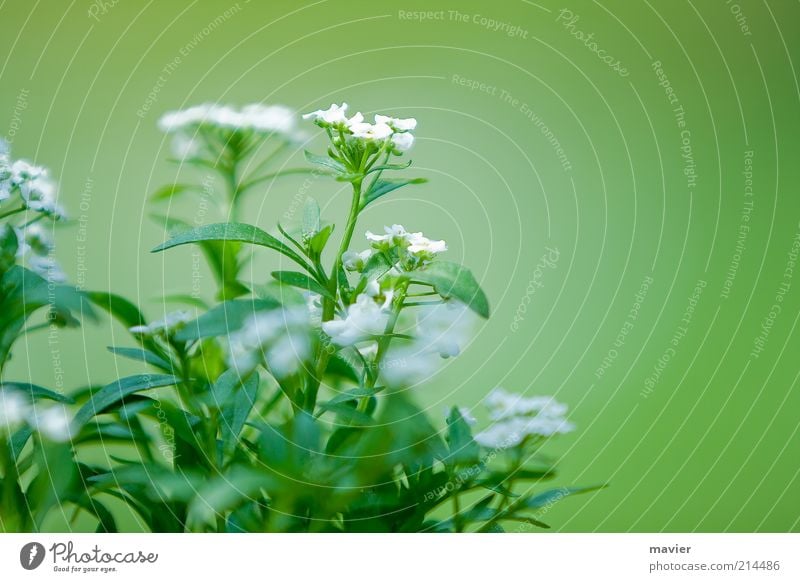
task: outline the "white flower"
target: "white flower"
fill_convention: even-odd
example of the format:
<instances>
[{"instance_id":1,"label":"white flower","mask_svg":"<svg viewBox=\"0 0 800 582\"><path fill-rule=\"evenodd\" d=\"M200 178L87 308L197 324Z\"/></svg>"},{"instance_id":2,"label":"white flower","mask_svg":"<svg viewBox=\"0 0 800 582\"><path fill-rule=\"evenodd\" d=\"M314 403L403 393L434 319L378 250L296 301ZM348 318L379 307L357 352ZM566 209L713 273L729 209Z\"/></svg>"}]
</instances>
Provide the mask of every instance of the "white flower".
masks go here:
<instances>
[{"instance_id":1,"label":"white flower","mask_svg":"<svg viewBox=\"0 0 800 582\"><path fill-rule=\"evenodd\" d=\"M447 250L447 246L445 240L431 240L419 233L413 233L408 236L409 247L408 248L409 252L424 259L430 259L436 254L443 252Z\"/></svg>"},{"instance_id":2,"label":"white flower","mask_svg":"<svg viewBox=\"0 0 800 582\"><path fill-rule=\"evenodd\" d=\"M389 137L393 134L393 130L387 124L373 124L361 122L359 123L348 123L348 128L352 133L355 138L373 141L382 141Z\"/></svg>"},{"instance_id":3,"label":"white flower","mask_svg":"<svg viewBox=\"0 0 800 582\"><path fill-rule=\"evenodd\" d=\"M345 319L323 322L322 327L325 333L329 335L334 343L341 346L352 345L358 342L383 333L388 321L389 313L380 306L368 294L362 294L357 297L356 302L348 307Z\"/></svg>"},{"instance_id":4,"label":"white flower","mask_svg":"<svg viewBox=\"0 0 800 582\"><path fill-rule=\"evenodd\" d=\"M294 131L296 124L296 114L291 108L280 105L273 105L254 104L245 106L242 110L245 120L245 124L256 131L265 132L275 132L288 134Z\"/></svg>"},{"instance_id":5,"label":"white flower","mask_svg":"<svg viewBox=\"0 0 800 582\"><path fill-rule=\"evenodd\" d=\"M302 115L303 119L312 119L317 122L330 125L345 123L347 120L345 113L348 107L347 103L344 103L340 106L334 103L326 110L319 110Z\"/></svg>"},{"instance_id":6,"label":"white flower","mask_svg":"<svg viewBox=\"0 0 800 582\"><path fill-rule=\"evenodd\" d=\"M547 396L526 397L497 388L486 398L486 404L490 411L490 417L496 422L488 428L475 436L475 441L487 448L504 448L518 446L529 436L547 437L572 431L575 426L564 418L569 407Z\"/></svg>"},{"instance_id":7,"label":"white flower","mask_svg":"<svg viewBox=\"0 0 800 582\"><path fill-rule=\"evenodd\" d=\"M22 179L18 184L24 205L29 209L53 216L57 219L62 219L66 217L65 211L57 202L57 185L47 175L47 171L37 167L32 168L42 170L42 171L34 176Z\"/></svg>"},{"instance_id":8,"label":"white flower","mask_svg":"<svg viewBox=\"0 0 800 582\"><path fill-rule=\"evenodd\" d=\"M496 388L486 397L485 404L490 412L490 417L494 420L500 420L514 416L536 414L541 413L547 416L554 417L565 415L568 409L567 405L557 402L554 398L547 396L540 396L526 397L520 394L509 392L501 388Z\"/></svg>"},{"instance_id":9,"label":"white flower","mask_svg":"<svg viewBox=\"0 0 800 582\"><path fill-rule=\"evenodd\" d=\"M447 303L436 305L419 313L417 319L416 341L427 349L435 352L444 358L454 357L459 355L462 346L469 338L475 322L475 316L464 304L457 301L448 301Z\"/></svg>"},{"instance_id":10,"label":"white flower","mask_svg":"<svg viewBox=\"0 0 800 582\"><path fill-rule=\"evenodd\" d=\"M54 257L50 256L35 255L28 258L28 264L32 271L33 271L49 282L58 283L66 283L67 277Z\"/></svg>"},{"instance_id":11,"label":"white flower","mask_svg":"<svg viewBox=\"0 0 800 582\"><path fill-rule=\"evenodd\" d=\"M410 131L415 129L418 121L414 118L400 119L382 115L375 115L375 124L384 124L389 126L394 130L400 132Z\"/></svg>"},{"instance_id":12,"label":"white flower","mask_svg":"<svg viewBox=\"0 0 800 582\"><path fill-rule=\"evenodd\" d=\"M129 328L129 331L136 334L141 334L149 336L161 335L162 336L169 336L175 333L193 319L193 315L189 312L185 310L178 310L166 314L164 319L152 322L146 325L139 325Z\"/></svg>"},{"instance_id":13,"label":"white flower","mask_svg":"<svg viewBox=\"0 0 800 582\"><path fill-rule=\"evenodd\" d=\"M73 434L73 428L71 419L67 408L61 405L55 405L40 412L35 410L29 420L32 426L43 436L53 441L60 442L69 441Z\"/></svg>"},{"instance_id":14,"label":"white flower","mask_svg":"<svg viewBox=\"0 0 800 582\"><path fill-rule=\"evenodd\" d=\"M392 142L394 147L396 151L401 152L405 152L409 150L412 146L414 142L414 136L410 133L405 132L403 133L395 133L392 137Z\"/></svg>"},{"instance_id":15,"label":"white flower","mask_svg":"<svg viewBox=\"0 0 800 582\"><path fill-rule=\"evenodd\" d=\"M350 251L346 251L342 256L342 263L345 269L349 271L355 271L359 272L363 270L365 264L371 257L373 253L372 249L368 249L362 252Z\"/></svg>"},{"instance_id":16,"label":"white flower","mask_svg":"<svg viewBox=\"0 0 800 582\"><path fill-rule=\"evenodd\" d=\"M25 420L29 412L29 406L28 399L17 391L11 390L0 390L0 436L14 428Z\"/></svg>"},{"instance_id":17,"label":"white flower","mask_svg":"<svg viewBox=\"0 0 800 582\"><path fill-rule=\"evenodd\" d=\"M172 140L172 151L174 156L179 159L190 159L195 157L201 152L201 144L196 138L182 133L177 133Z\"/></svg>"},{"instance_id":18,"label":"white flower","mask_svg":"<svg viewBox=\"0 0 800 582\"><path fill-rule=\"evenodd\" d=\"M440 367L440 358L433 352L422 349L413 342L399 345L392 344L380 364L380 373L383 382L390 386L396 387L417 384L429 379Z\"/></svg>"},{"instance_id":19,"label":"white flower","mask_svg":"<svg viewBox=\"0 0 800 582\"><path fill-rule=\"evenodd\" d=\"M309 310L304 306L294 306L285 308L275 309L268 312L255 314L249 318L241 329L231 334L229 340L229 364L243 374L250 373L265 359L271 371L277 378L282 379L299 371L302 364L311 356L311 344L309 335L310 323Z\"/></svg>"},{"instance_id":20,"label":"white flower","mask_svg":"<svg viewBox=\"0 0 800 582\"><path fill-rule=\"evenodd\" d=\"M407 246L410 237L415 236L421 236L423 233L408 233L402 225L396 224L384 227L385 235L379 235L375 234L370 231L365 232L367 240L373 243L373 247L381 249L387 249L393 246Z\"/></svg>"}]
</instances>

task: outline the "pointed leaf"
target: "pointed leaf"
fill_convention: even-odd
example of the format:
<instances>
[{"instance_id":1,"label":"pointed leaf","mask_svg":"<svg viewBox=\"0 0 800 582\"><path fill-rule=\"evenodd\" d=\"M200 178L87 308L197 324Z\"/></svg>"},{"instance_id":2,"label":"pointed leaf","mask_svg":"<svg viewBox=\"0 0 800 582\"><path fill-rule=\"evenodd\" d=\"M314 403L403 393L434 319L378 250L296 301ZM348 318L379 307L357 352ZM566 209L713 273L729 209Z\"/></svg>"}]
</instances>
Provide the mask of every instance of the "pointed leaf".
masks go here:
<instances>
[{"instance_id":1,"label":"pointed leaf","mask_svg":"<svg viewBox=\"0 0 800 582\"><path fill-rule=\"evenodd\" d=\"M422 270L412 273L411 278L416 282L432 285L436 291L443 297L453 297L463 302L478 314L485 318L489 317L489 308L488 299L469 269L456 263L445 261L434 261Z\"/></svg>"},{"instance_id":2,"label":"pointed leaf","mask_svg":"<svg viewBox=\"0 0 800 582\"><path fill-rule=\"evenodd\" d=\"M216 223L198 227L177 235L153 249L152 252L158 252L178 246L206 241L235 241L267 247L279 252L303 266L307 266L304 260L293 250L281 241L259 228L252 225L240 223Z\"/></svg>"},{"instance_id":3,"label":"pointed leaf","mask_svg":"<svg viewBox=\"0 0 800 582\"><path fill-rule=\"evenodd\" d=\"M382 180L378 180L368 191L364 193L361 204L362 209L375 200L395 190L410 184L420 184L428 181L423 178L416 178L412 179L404 179Z\"/></svg>"},{"instance_id":4,"label":"pointed leaf","mask_svg":"<svg viewBox=\"0 0 800 582\"><path fill-rule=\"evenodd\" d=\"M124 378L105 386L91 397L89 401L77 413L74 420L75 424L79 426L84 424L95 416L102 413L115 404L121 401L127 396L135 393L160 387L173 385L181 381L176 377L171 375L151 374L143 374Z\"/></svg>"},{"instance_id":5,"label":"pointed leaf","mask_svg":"<svg viewBox=\"0 0 800 582\"><path fill-rule=\"evenodd\" d=\"M327 288L323 287L320 283L303 273L291 271L275 271L271 273L276 280L284 284L321 295L332 300L333 296Z\"/></svg>"}]
</instances>

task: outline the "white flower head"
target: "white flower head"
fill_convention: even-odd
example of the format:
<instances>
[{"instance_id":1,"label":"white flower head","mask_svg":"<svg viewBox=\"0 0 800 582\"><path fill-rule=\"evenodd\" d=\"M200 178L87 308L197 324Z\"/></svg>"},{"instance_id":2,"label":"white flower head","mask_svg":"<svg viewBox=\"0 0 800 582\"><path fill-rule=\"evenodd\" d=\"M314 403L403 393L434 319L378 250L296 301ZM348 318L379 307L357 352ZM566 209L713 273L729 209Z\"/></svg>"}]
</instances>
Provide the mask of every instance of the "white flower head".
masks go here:
<instances>
[{"instance_id":1,"label":"white flower head","mask_svg":"<svg viewBox=\"0 0 800 582\"><path fill-rule=\"evenodd\" d=\"M67 277L57 260L53 257L49 255L32 255L27 260L28 264L32 271L33 271L49 282L54 283L66 283Z\"/></svg>"},{"instance_id":2,"label":"white flower head","mask_svg":"<svg viewBox=\"0 0 800 582\"><path fill-rule=\"evenodd\" d=\"M434 352L422 349L413 342L398 345L392 344L380 365L381 380L389 386L396 387L404 387L418 384L430 379L440 367L440 358Z\"/></svg>"},{"instance_id":3,"label":"white flower head","mask_svg":"<svg viewBox=\"0 0 800 582\"><path fill-rule=\"evenodd\" d=\"M26 420L29 413L29 401L24 395L14 390L5 390L0 390L0 437L9 432Z\"/></svg>"},{"instance_id":4,"label":"white flower head","mask_svg":"<svg viewBox=\"0 0 800 582\"><path fill-rule=\"evenodd\" d=\"M303 119L311 119L321 126L330 126L344 124L347 122L346 111L348 107L347 103L342 103L341 106L334 103L326 110L318 110L302 115Z\"/></svg>"},{"instance_id":5,"label":"white flower head","mask_svg":"<svg viewBox=\"0 0 800 582\"><path fill-rule=\"evenodd\" d=\"M413 233L408 236L408 251L416 257L424 261L428 261L434 258L434 256L447 250L447 246L445 240L432 240L422 235L422 233Z\"/></svg>"},{"instance_id":6,"label":"white flower head","mask_svg":"<svg viewBox=\"0 0 800 582\"><path fill-rule=\"evenodd\" d=\"M495 423L475 437L476 442L488 448L504 448L516 446L524 442L527 437L548 437L573 431L575 426L566 420L567 406L548 396L525 397L519 394L511 393L496 387L485 400L490 412L490 417Z\"/></svg>"},{"instance_id":7,"label":"white flower head","mask_svg":"<svg viewBox=\"0 0 800 582\"><path fill-rule=\"evenodd\" d=\"M173 335L188 323L194 319L193 315L188 311L184 310L178 310L166 314L164 319L152 322L146 325L139 325L128 328L131 333L149 336L157 336L168 337Z\"/></svg>"},{"instance_id":8,"label":"white flower head","mask_svg":"<svg viewBox=\"0 0 800 582\"><path fill-rule=\"evenodd\" d=\"M415 138L412 134L407 132L401 133L395 133L392 137L392 143L394 147L395 151L400 153L408 151L412 146L414 142Z\"/></svg>"},{"instance_id":9,"label":"white flower head","mask_svg":"<svg viewBox=\"0 0 800 582\"><path fill-rule=\"evenodd\" d=\"M387 250L392 247L397 246L408 246L410 237L414 235L421 235L421 233L408 233L402 225L395 224L390 227L385 225L384 230L385 234L381 235L374 234L370 231L366 231L366 239L371 242L373 247L380 250Z\"/></svg>"},{"instance_id":10,"label":"white flower head","mask_svg":"<svg viewBox=\"0 0 800 582\"><path fill-rule=\"evenodd\" d=\"M417 319L416 341L427 349L435 352L444 358L454 357L459 355L463 346L471 336L476 317L470 309L460 302L452 300L445 303L436 305L419 313Z\"/></svg>"},{"instance_id":11,"label":"white flower head","mask_svg":"<svg viewBox=\"0 0 800 582\"><path fill-rule=\"evenodd\" d=\"M346 251L342 256L342 263L345 269L352 271L361 272L363 269L366 263L371 257L373 253L372 249L368 249L362 252L350 251Z\"/></svg>"},{"instance_id":12,"label":"white flower head","mask_svg":"<svg viewBox=\"0 0 800 582\"><path fill-rule=\"evenodd\" d=\"M255 369L260 363L265 362L275 377L282 379L298 372L311 355L310 327L311 323L309 309L304 305L275 309L267 312L255 314L248 319L240 330L230 334L228 363L242 374L248 373Z\"/></svg>"},{"instance_id":13,"label":"white flower head","mask_svg":"<svg viewBox=\"0 0 800 582\"><path fill-rule=\"evenodd\" d=\"M47 176L47 171L42 168L27 165L25 169L12 176L19 188L23 203L29 209L49 215L57 219L66 219L66 214L62 207L57 203L57 187L55 182Z\"/></svg>"},{"instance_id":14,"label":"white flower head","mask_svg":"<svg viewBox=\"0 0 800 582\"><path fill-rule=\"evenodd\" d=\"M375 124L382 124L390 126L394 131L401 132L413 131L417 125L417 120L414 118L408 118L404 119L381 115L375 115Z\"/></svg>"},{"instance_id":15,"label":"white flower head","mask_svg":"<svg viewBox=\"0 0 800 582\"><path fill-rule=\"evenodd\" d=\"M378 335L384 332L388 321L389 313L371 297L367 293L362 293L357 297L356 302L348 307L346 317L341 319L323 322L322 327L324 332L329 335L334 343L341 346L351 345Z\"/></svg>"},{"instance_id":16,"label":"white flower head","mask_svg":"<svg viewBox=\"0 0 800 582\"><path fill-rule=\"evenodd\" d=\"M50 440L57 442L64 442L70 440L73 435L74 429L68 409L62 405L55 405L41 411L34 409L30 417L29 422L41 435Z\"/></svg>"}]
</instances>

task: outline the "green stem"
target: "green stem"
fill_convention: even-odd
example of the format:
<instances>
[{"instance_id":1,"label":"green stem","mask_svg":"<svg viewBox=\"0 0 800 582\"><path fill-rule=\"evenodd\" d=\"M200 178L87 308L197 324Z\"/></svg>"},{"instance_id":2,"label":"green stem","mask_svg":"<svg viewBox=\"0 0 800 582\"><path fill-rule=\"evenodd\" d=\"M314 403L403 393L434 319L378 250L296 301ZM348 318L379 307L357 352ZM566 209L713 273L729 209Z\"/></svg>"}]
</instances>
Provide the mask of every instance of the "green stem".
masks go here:
<instances>
[{"instance_id":1,"label":"green stem","mask_svg":"<svg viewBox=\"0 0 800 582\"><path fill-rule=\"evenodd\" d=\"M353 181L353 192L350 209L343 238L337 253L328 283L328 289L332 298L337 297L338 285L338 273L342 263L342 256L349 248L357 221L360 206L361 192L361 180ZM305 400L305 410L313 414L321 381L331 355L328 343L322 342L320 348L317 365L313 377L309 379ZM332 320L335 315L335 299L323 298L323 309L322 318L323 322Z\"/></svg>"},{"instance_id":2,"label":"green stem","mask_svg":"<svg viewBox=\"0 0 800 582\"><path fill-rule=\"evenodd\" d=\"M10 210L0 214L0 219L7 218L5 217L11 216L20 212L22 212L27 208L24 206L22 206L15 209Z\"/></svg>"}]
</instances>

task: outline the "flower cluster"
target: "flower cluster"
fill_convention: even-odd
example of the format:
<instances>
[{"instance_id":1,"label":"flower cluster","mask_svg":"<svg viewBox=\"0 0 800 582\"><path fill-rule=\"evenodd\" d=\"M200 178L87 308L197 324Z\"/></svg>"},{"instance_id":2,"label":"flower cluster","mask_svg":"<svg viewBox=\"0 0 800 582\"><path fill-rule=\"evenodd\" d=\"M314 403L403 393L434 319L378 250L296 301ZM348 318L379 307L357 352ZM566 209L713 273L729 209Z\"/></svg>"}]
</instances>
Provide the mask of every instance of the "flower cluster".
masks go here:
<instances>
[{"instance_id":1,"label":"flower cluster","mask_svg":"<svg viewBox=\"0 0 800 582\"><path fill-rule=\"evenodd\" d=\"M411 271L427 264L439 254L447 250L447 243L443 240L433 240L426 237L420 232L407 232L403 225L396 224L384 227L384 234L376 234L370 231L366 231L366 237L372 248L360 252L348 251L342 255L343 265L347 270L361 272L375 251L382 253L405 271Z\"/></svg>"},{"instance_id":2,"label":"flower cluster","mask_svg":"<svg viewBox=\"0 0 800 582\"><path fill-rule=\"evenodd\" d=\"M414 118L397 118L378 114L374 115L374 123L366 122L363 114L359 112L348 118L346 112L348 106L346 102L341 105L333 104L326 110L319 110L303 115L303 119L311 119L318 125L331 132L335 144L342 145L349 140L354 140L367 144L374 144L381 148L390 149L396 153L400 153L408 151L414 143L414 137L411 132L416 128L417 122Z\"/></svg>"},{"instance_id":3,"label":"flower cluster","mask_svg":"<svg viewBox=\"0 0 800 582\"><path fill-rule=\"evenodd\" d=\"M37 223L20 228L14 228L18 243L16 259L25 259L30 269L49 281L63 283L68 279L53 256L54 244L49 232L41 225Z\"/></svg>"},{"instance_id":4,"label":"flower cluster","mask_svg":"<svg viewBox=\"0 0 800 582\"><path fill-rule=\"evenodd\" d=\"M65 212L57 202L57 185L50 177L46 168L34 165L25 160L12 160L8 146L4 141L0 139L0 203L4 202L13 197L15 193L19 193L21 202L23 207L59 219L67 218Z\"/></svg>"},{"instance_id":5,"label":"flower cluster","mask_svg":"<svg viewBox=\"0 0 800 582\"><path fill-rule=\"evenodd\" d=\"M132 327L128 330L132 333L150 337L158 337L166 339L172 336L181 329L189 322L193 320L192 314L185 310L178 310L166 314L164 319L155 321L145 325L138 325Z\"/></svg>"},{"instance_id":6,"label":"flower cluster","mask_svg":"<svg viewBox=\"0 0 800 582\"><path fill-rule=\"evenodd\" d=\"M229 365L243 375L250 373L261 363L266 363L271 373L278 379L284 379L299 372L311 355L310 316L307 307L298 305L276 309L251 316L240 330L229 335Z\"/></svg>"},{"instance_id":7,"label":"flower cluster","mask_svg":"<svg viewBox=\"0 0 800 582\"><path fill-rule=\"evenodd\" d=\"M58 442L68 441L73 435L73 426L68 410L62 404L56 404L42 409L39 405L32 406L28 398L18 391L4 387L0 392L0 436L7 434L26 424L38 432L47 439Z\"/></svg>"},{"instance_id":8,"label":"flower cluster","mask_svg":"<svg viewBox=\"0 0 800 582\"><path fill-rule=\"evenodd\" d=\"M575 426L564 418L569 407L548 396L526 397L497 388L487 396L485 403L489 411L490 419L495 422L488 428L475 436L476 442L487 448L508 448L522 444L530 437L546 437L571 432Z\"/></svg>"},{"instance_id":9,"label":"flower cluster","mask_svg":"<svg viewBox=\"0 0 800 582\"><path fill-rule=\"evenodd\" d=\"M323 322L322 327L323 331L330 336L334 344L341 346L351 345L374 337L384 333L389 317L387 305L391 300L379 304L376 300L377 295L374 288L358 296L353 304L348 307L344 319L334 320Z\"/></svg>"},{"instance_id":10,"label":"flower cluster","mask_svg":"<svg viewBox=\"0 0 800 582\"><path fill-rule=\"evenodd\" d=\"M231 106L207 103L182 110L168 112L159 119L158 125L163 132L174 134L173 147L175 154L181 157L194 157L200 152L201 146L195 135L200 132L219 132L224 142L228 140L231 134L254 135L262 136L277 135L288 141L296 141L302 137L302 133L297 130L297 115L291 108L281 105L250 104L238 109Z\"/></svg>"}]
</instances>

